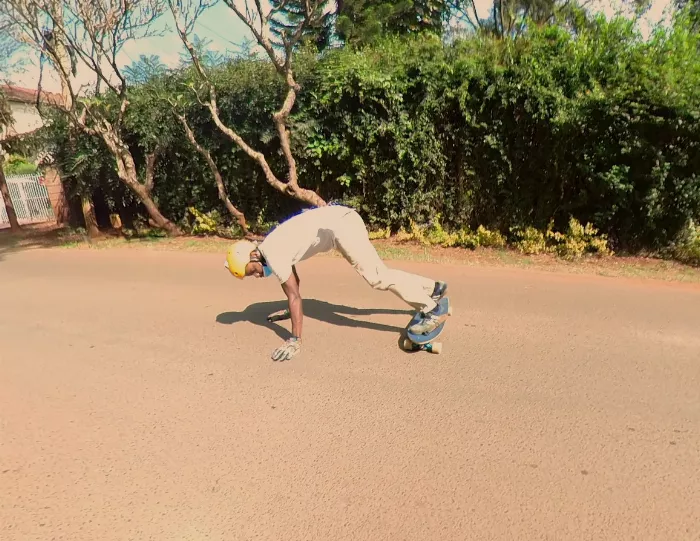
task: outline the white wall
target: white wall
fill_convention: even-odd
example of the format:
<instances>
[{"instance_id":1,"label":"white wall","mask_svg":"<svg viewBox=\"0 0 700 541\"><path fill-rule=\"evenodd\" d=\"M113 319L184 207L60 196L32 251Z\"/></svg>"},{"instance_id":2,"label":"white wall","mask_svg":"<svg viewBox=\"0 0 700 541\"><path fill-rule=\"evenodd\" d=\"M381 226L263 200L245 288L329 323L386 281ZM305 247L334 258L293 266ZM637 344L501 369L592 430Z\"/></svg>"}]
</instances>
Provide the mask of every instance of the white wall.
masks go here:
<instances>
[{"instance_id":1,"label":"white wall","mask_svg":"<svg viewBox=\"0 0 700 541\"><path fill-rule=\"evenodd\" d=\"M42 120L36 108L33 104L28 104L15 101L9 101L13 119L13 124L8 130L10 134L23 133L31 131L38 128L42 125ZM1 135L5 136L5 130L3 130Z\"/></svg>"}]
</instances>

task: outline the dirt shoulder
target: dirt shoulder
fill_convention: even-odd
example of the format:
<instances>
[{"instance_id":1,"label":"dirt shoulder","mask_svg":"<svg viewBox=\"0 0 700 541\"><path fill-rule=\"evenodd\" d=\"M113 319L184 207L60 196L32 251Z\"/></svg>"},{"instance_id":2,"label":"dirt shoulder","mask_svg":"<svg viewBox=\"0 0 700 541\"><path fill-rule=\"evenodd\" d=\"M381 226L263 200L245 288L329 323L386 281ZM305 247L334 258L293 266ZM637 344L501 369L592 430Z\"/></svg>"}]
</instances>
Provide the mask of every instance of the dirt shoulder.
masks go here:
<instances>
[{"instance_id":1,"label":"dirt shoulder","mask_svg":"<svg viewBox=\"0 0 700 541\"><path fill-rule=\"evenodd\" d=\"M543 272L611 277L700 285L700 268L685 265L677 262L650 257L615 256L602 258L588 257L573 261L568 261L552 255L524 255L512 249L491 249L479 248L474 250L421 245L413 241L398 241L394 239L381 239L372 241L381 257L386 260L446 263L460 265L511 268ZM209 253L224 252L232 240L223 238L186 236L174 239L156 236L128 239L110 234L92 242L82 235L69 230L57 228L37 228L25 230L22 234L0 233L0 256L15 251L40 248L52 248L78 250L133 249L180 251ZM339 257L338 253L330 253L320 257Z\"/></svg>"}]
</instances>

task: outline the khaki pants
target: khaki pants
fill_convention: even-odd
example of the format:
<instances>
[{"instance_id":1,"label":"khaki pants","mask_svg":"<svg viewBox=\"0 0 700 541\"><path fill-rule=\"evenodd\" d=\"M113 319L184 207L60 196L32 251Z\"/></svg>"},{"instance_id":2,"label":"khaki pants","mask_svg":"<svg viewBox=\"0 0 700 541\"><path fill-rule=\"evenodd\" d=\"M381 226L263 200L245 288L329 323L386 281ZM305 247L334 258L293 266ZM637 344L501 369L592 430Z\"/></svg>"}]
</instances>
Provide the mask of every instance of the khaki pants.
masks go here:
<instances>
[{"instance_id":1,"label":"khaki pants","mask_svg":"<svg viewBox=\"0 0 700 541\"><path fill-rule=\"evenodd\" d=\"M421 276L394 269L388 268L380 258L370 241L366 227L362 219L357 212L353 210L340 218L337 222L331 225L335 238L335 245L337 249L370 286L377 290L390 291L417 310L428 312L438 305L431 297L436 281Z\"/></svg>"}]
</instances>

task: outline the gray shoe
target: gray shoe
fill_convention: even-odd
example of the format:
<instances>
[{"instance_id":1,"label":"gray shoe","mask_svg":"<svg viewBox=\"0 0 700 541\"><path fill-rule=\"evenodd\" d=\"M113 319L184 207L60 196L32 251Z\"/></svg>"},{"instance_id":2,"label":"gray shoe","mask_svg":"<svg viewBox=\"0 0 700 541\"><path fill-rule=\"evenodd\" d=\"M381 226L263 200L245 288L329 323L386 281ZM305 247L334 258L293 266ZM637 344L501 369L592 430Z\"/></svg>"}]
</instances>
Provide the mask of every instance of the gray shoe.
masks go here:
<instances>
[{"instance_id":1,"label":"gray shoe","mask_svg":"<svg viewBox=\"0 0 700 541\"><path fill-rule=\"evenodd\" d=\"M441 312L441 307L439 304L434 309L424 315L422 319L408 329L410 333L417 334L428 334L433 331L449 317L447 312Z\"/></svg>"},{"instance_id":2,"label":"gray shoe","mask_svg":"<svg viewBox=\"0 0 700 541\"><path fill-rule=\"evenodd\" d=\"M435 302L439 302L439 301L445 294L447 290L447 283L440 281L436 281L433 292L432 291L431 297Z\"/></svg>"}]
</instances>

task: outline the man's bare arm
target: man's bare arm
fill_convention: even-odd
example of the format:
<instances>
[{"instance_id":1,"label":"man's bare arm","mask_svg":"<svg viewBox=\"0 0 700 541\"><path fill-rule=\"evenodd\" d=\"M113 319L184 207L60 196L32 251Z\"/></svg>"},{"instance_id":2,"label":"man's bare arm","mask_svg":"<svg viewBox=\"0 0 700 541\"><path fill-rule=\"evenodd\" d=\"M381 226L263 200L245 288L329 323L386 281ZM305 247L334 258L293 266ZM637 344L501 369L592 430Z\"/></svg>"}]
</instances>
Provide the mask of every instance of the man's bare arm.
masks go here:
<instances>
[{"instance_id":1,"label":"man's bare arm","mask_svg":"<svg viewBox=\"0 0 700 541\"><path fill-rule=\"evenodd\" d=\"M293 275L281 286L287 296L289 305L289 310L292 322L292 334L301 339L303 317L302 300L299 289L300 280L296 271L295 267L293 267Z\"/></svg>"}]
</instances>

